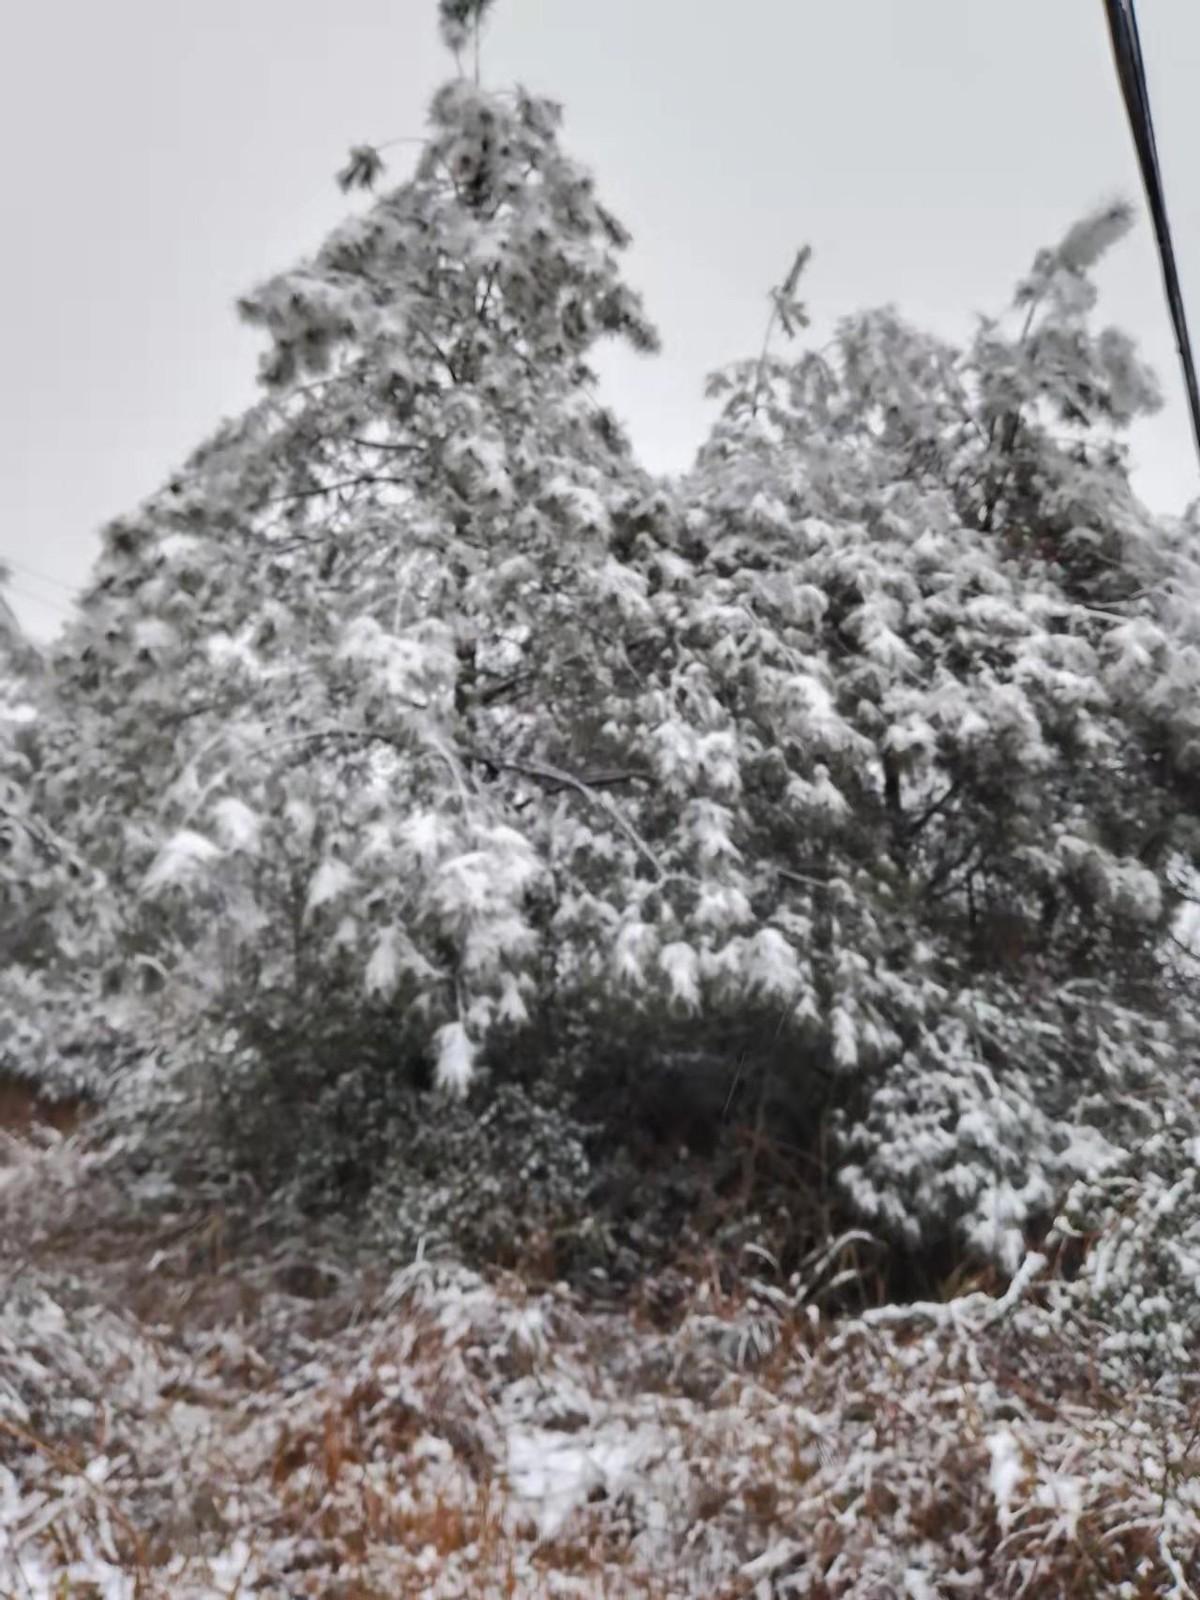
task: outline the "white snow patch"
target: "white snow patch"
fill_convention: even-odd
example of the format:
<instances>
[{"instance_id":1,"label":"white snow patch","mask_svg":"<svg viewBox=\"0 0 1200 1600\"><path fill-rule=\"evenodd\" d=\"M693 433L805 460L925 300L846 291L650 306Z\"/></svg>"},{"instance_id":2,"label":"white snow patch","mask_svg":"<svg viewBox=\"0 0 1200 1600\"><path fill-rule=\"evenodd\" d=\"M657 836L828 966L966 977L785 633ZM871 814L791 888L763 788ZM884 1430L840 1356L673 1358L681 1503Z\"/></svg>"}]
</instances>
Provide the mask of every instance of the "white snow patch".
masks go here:
<instances>
[{"instance_id":1,"label":"white snow patch","mask_svg":"<svg viewBox=\"0 0 1200 1600\"><path fill-rule=\"evenodd\" d=\"M514 1430L507 1439L508 1483L515 1498L523 1502L536 1523L542 1540L555 1537L578 1507L587 1503L589 1496L600 1489L611 1498L622 1486L636 1478L639 1469L662 1443L652 1430L613 1426L606 1430L602 1426L590 1439L546 1429Z\"/></svg>"},{"instance_id":2,"label":"white snow patch","mask_svg":"<svg viewBox=\"0 0 1200 1600\"><path fill-rule=\"evenodd\" d=\"M987 1444L991 1459L990 1486L997 1507L998 1519L1002 1530L1007 1531L1013 1519L1012 1503L1017 1490L1027 1473L1019 1444L1011 1430L1002 1429L988 1437Z\"/></svg>"}]
</instances>

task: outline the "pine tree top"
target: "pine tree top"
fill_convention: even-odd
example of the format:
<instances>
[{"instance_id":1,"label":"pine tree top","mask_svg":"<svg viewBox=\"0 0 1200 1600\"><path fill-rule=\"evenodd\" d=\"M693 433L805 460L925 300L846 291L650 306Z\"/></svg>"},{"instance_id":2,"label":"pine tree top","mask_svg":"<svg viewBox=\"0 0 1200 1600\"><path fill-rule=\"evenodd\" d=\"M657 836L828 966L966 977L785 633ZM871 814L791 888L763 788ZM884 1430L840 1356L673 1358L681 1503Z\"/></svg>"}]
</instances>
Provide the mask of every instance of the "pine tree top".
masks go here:
<instances>
[{"instance_id":1,"label":"pine tree top","mask_svg":"<svg viewBox=\"0 0 1200 1600\"><path fill-rule=\"evenodd\" d=\"M439 20L441 35L447 47L457 54L467 47L472 38L477 38L487 13L491 10L494 0L438 0Z\"/></svg>"}]
</instances>

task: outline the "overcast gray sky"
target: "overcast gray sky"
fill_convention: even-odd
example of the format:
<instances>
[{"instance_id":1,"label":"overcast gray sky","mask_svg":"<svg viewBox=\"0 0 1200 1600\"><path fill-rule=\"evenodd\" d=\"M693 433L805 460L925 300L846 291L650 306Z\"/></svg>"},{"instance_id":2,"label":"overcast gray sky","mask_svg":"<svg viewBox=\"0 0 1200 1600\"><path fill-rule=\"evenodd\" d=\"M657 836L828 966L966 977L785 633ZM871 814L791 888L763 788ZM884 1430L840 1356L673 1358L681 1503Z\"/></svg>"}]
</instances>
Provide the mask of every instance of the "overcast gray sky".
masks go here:
<instances>
[{"instance_id":1,"label":"overcast gray sky","mask_svg":"<svg viewBox=\"0 0 1200 1600\"><path fill-rule=\"evenodd\" d=\"M522 81L565 102L567 146L595 170L601 191L636 234L627 268L665 336L660 358L606 357L603 376L648 465L663 470L686 464L704 429L703 377L713 367L756 350L765 318L765 293L806 239L816 248L806 287L818 331L854 307L891 301L940 332L962 332L973 309L999 309L1038 245L1052 242L1083 209L1118 192L1142 198L1112 69L1100 0L527 0L498 0L483 59L488 81ZM0 154L6 247L0 255L5 360L0 368L0 559L14 566L13 604L31 633L51 634L92 561L101 524L151 491L188 449L251 397L257 340L236 323L234 297L311 249L346 206L331 179L350 144L421 134L428 96L451 66L437 42L430 0L33 0L7 8L0 80ZM1195 0L1141 0L1139 11L1182 275L1200 338L1200 4ZM1197 475L1148 221L1104 268L1105 314L1137 335L1165 381L1167 411L1137 434L1138 487L1153 506L1177 510L1198 491Z\"/></svg>"}]
</instances>

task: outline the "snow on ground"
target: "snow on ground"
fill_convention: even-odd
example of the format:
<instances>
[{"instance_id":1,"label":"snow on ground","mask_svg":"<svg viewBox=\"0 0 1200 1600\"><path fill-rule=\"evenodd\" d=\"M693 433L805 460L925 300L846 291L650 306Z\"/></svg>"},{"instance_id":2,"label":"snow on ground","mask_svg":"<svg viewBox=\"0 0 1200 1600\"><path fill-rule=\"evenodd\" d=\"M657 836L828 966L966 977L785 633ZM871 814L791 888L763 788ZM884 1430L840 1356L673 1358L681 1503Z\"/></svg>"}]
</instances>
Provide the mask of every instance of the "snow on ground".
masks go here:
<instances>
[{"instance_id":1,"label":"snow on ground","mask_svg":"<svg viewBox=\"0 0 1200 1600\"><path fill-rule=\"evenodd\" d=\"M669 1314L651 1286L630 1305L599 1307L558 1285L540 1288L427 1260L358 1278L318 1260L246 1252L222 1260L212 1221L118 1227L74 1146L50 1142L0 1168L8 1220L0 1262L0 1592L6 1596L186 1600L252 1595L350 1600L404 1597L724 1597L1190 1595L1200 1586L1200 1478L1194 1452L1199 1416L1141 1386L1113 1392L1097 1380L1083 1323L1067 1330L1036 1264L1003 1302L972 1295L950 1305L901 1308L825 1327L811 1309L763 1286L724 1296L712 1282L694 1280Z\"/></svg>"}]
</instances>

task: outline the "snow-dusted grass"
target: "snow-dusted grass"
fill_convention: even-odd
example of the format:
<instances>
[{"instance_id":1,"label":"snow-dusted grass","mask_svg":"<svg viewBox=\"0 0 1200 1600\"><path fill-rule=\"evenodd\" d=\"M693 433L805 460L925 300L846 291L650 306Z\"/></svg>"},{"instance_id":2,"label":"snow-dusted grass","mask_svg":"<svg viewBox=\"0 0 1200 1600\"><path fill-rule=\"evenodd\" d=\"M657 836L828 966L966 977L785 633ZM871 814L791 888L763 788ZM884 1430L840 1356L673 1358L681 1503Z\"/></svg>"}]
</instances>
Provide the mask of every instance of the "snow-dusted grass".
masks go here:
<instances>
[{"instance_id":1,"label":"snow-dusted grass","mask_svg":"<svg viewBox=\"0 0 1200 1600\"><path fill-rule=\"evenodd\" d=\"M1097 1338L1035 1259L1003 1300L976 1293L944 1304L884 1309L829 1326L801 1299L752 1283L730 1296L701 1271L646 1283L633 1303L600 1308L566 1290L429 1262L356 1276L311 1255L225 1250L212 1218L129 1223L78 1146L48 1140L43 1148L11 1142L0 1175L5 1214L0 1332L0 1594L43 1597L387 1597L672 1597L1187 1596L1200 1587L1200 1408L1097 1370Z\"/></svg>"}]
</instances>

